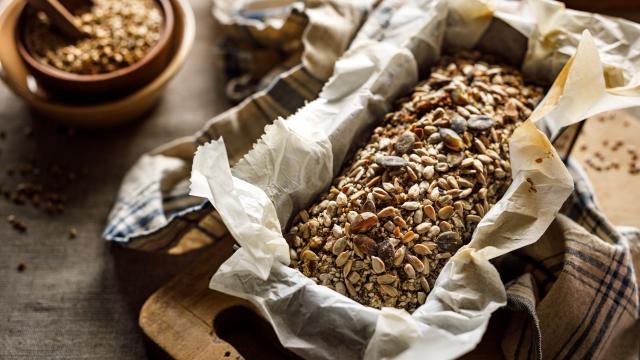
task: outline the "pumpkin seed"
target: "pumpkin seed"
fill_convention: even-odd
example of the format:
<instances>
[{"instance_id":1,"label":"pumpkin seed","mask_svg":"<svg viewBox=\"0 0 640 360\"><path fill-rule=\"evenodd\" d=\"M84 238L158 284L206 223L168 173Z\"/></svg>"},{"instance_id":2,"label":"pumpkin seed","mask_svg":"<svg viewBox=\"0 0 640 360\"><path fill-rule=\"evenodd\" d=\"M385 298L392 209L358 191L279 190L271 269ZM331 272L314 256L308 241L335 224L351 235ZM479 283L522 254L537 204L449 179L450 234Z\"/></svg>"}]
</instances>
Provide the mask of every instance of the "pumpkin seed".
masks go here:
<instances>
[{"instance_id":1,"label":"pumpkin seed","mask_svg":"<svg viewBox=\"0 0 640 360\"><path fill-rule=\"evenodd\" d=\"M396 168L400 168L406 166L408 163L408 161L401 157L395 156L390 156L384 155L386 156L380 156L375 159L376 164L377 164L386 168L390 168L391 169Z\"/></svg>"},{"instance_id":2,"label":"pumpkin seed","mask_svg":"<svg viewBox=\"0 0 640 360\"><path fill-rule=\"evenodd\" d=\"M486 115L476 115L470 117L467 122L468 128L472 130L479 131L484 131L489 129L493 127L496 121L491 117Z\"/></svg>"}]
</instances>

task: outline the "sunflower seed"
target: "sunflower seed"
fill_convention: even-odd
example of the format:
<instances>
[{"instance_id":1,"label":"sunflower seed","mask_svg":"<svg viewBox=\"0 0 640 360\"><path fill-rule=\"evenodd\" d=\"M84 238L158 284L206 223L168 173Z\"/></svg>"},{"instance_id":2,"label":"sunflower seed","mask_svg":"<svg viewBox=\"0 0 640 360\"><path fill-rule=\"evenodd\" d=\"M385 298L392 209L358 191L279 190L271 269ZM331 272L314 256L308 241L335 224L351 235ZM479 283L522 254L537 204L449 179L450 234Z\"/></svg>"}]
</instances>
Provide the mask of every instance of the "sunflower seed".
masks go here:
<instances>
[{"instance_id":1,"label":"sunflower seed","mask_svg":"<svg viewBox=\"0 0 640 360\"><path fill-rule=\"evenodd\" d=\"M347 261L351 255L349 251L344 251L338 255L335 261L336 266L340 267L344 266Z\"/></svg>"},{"instance_id":2,"label":"sunflower seed","mask_svg":"<svg viewBox=\"0 0 640 360\"><path fill-rule=\"evenodd\" d=\"M419 280L420 285L424 292L429 293L431 289L427 281L424 277L421 277Z\"/></svg>"},{"instance_id":3,"label":"sunflower seed","mask_svg":"<svg viewBox=\"0 0 640 360\"><path fill-rule=\"evenodd\" d=\"M334 255L338 255L344 251L347 245L347 242L346 237L341 237L335 241L332 247L332 252Z\"/></svg>"},{"instance_id":4,"label":"sunflower seed","mask_svg":"<svg viewBox=\"0 0 640 360\"><path fill-rule=\"evenodd\" d=\"M403 218L399 216L395 216L393 219L394 225L395 223L398 227L402 228L406 227L406 222Z\"/></svg>"},{"instance_id":5,"label":"sunflower seed","mask_svg":"<svg viewBox=\"0 0 640 360\"><path fill-rule=\"evenodd\" d=\"M392 206L387 206L387 207L383 209L378 212L378 218L385 218L389 217L392 218L396 216L400 215L400 210L397 209Z\"/></svg>"},{"instance_id":6,"label":"sunflower seed","mask_svg":"<svg viewBox=\"0 0 640 360\"><path fill-rule=\"evenodd\" d=\"M376 256L372 256L371 259L372 268L375 273L381 273L385 271L385 265L382 259L381 259Z\"/></svg>"},{"instance_id":7,"label":"sunflower seed","mask_svg":"<svg viewBox=\"0 0 640 360\"><path fill-rule=\"evenodd\" d=\"M302 260L307 261L315 261L319 260L319 258L316 253L310 250L307 250L303 251L301 256Z\"/></svg>"},{"instance_id":8,"label":"sunflower seed","mask_svg":"<svg viewBox=\"0 0 640 360\"><path fill-rule=\"evenodd\" d=\"M508 101L507 102L504 107L504 116L509 119L512 120L516 120L518 117L518 104L517 106L515 102L513 99Z\"/></svg>"},{"instance_id":9,"label":"sunflower seed","mask_svg":"<svg viewBox=\"0 0 640 360\"><path fill-rule=\"evenodd\" d=\"M404 260L405 256L406 250L405 246L402 246L396 250L394 256L394 265L397 266L401 265Z\"/></svg>"},{"instance_id":10,"label":"sunflower seed","mask_svg":"<svg viewBox=\"0 0 640 360\"><path fill-rule=\"evenodd\" d=\"M437 226L433 226L429 229L428 234L428 236L432 238L433 237L437 236L440 232L440 228Z\"/></svg>"},{"instance_id":11,"label":"sunflower seed","mask_svg":"<svg viewBox=\"0 0 640 360\"><path fill-rule=\"evenodd\" d=\"M370 230L378 225L378 220L377 216L373 213L369 212L363 212L365 213L358 214L355 218L351 223L350 230L355 233L362 233L366 232Z\"/></svg>"},{"instance_id":12,"label":"sunflower seed","mask_svg":"<svg viewBox=\"0 0 640 360\"><path fill-rule=\"evenodd\" d=\"M417 299L419 304L424 304L426 300L427 296L425 292L417 292Z\"/></svg>"},{"instance_id":13,"label":"sunflower seed","mask_svg":"<svg viewBox=\"0 0 640 360\"><path fill-rule=\"evenodd\" d=\"M386 201L388 201L392 199L392 198L385 190L375 187L372 192L374 197L375 198L379 200Z\"/></svg>"},{"instance_id":14,"label":"sunflower seed","mask_svg":"<svg viewBox=\"0 0 640 360\"><path fill-rule=\"evenodd\" d=\"M451 231L453 227L449 222L445 221L441 221L439 224L440 231L442 232L446 232Z\"/></svg>"},{"instance_id":15,"label":"sunflower seed","mask_svg":"<svg viewBox=\"0 0 640 360\"><path fill-rule=\"evenodd\" d=\"M432 253L430 249L425 245L421 244L415 244L412 249L416 254L421 255L428 255Z\"/></svg>"},{"instance_id":16,"label":"sunflower seed","mask_svg":"<svg viewBox=\"0 0 640 360\"><path fill-rule=\"evenodd\" d=\"M454 208L451 206L449 205L442 208L438 211L438 217L442 219L446 220L450 218L454 211Z\"/></svg>"},{"instance_id":17,"label":"sunflower seed","mask_svg":"<svg viewBox=\"0 0 640 360\"><path fill-rule=\"evenodd\" d=\"M348 281L344 283L350 296L354 298L358 296L358 294L356 290L353 286L349 281Z\"/></svg>"},{"instance_id":18,"label":"sunflower seed","mask_svg":"<svg viewBox=\"0 0 640 360\"><path fill-rule=\"evenodd\" d=\"M435 170L434 166L426 166L423 171L423 177L428 180L432 178L435 174Z\"/></svg>"},{"instance_id":19,"label":"sunflower seed","mask_svg":"<svg viewBox=\"0 0 640 360\"><path fill-rule=\"evenodd\" d=\"M420 208L414 212L413 219L414 223L421 223L423 220L424 213L422 209Z\"/></svg>"},{"instance_id":20,"label":"sunflower seed","mask_svg":"<svg viewBox=\"0 0 640 360\"><path fill-rule=\"evenodd\" d=\"M466 220L470 222L477 223L479 223L481 219L481 217L477 215L471 214L470 214L466 216Z\"/></svg>"},{"instance_id":21,"label":"sunflower seed","mask_svg":"<svg viewBox=\"0 0 640 360\"><path fill-rule=\"evenodd\" d=\"M336 224L334 224L332 228L332 235L336 238L337 238L341 237L343 233L343 228Z\"/></svg>"},{"instance_id":22,"label":"sunflower seed","mask_svg":"<svg viewBox=\"0 0 640 360\"><path fill-rule=\"evenodd\" d=\"M402 241L403 243L407 243L412 241L416 239L417 237L417 236L413 231L409 231L403 236Z\"/></svg>"},{"instance_id":23,"label":"sunflower seed","mask_svg":"<svg viewBox=\"0 0 640 360\"><path fill-rule=\"evenodd\" d=\"M349 282L353 284L356 284L360 279L360 275L356 272L351 272L348 277Z\"/></svg>"},{"instance_id":24,"label":"sunflower seed","mask_svg":"<svg viewBox=\"0 0 640 360\"><path fill-rule=\"evenodd\" d=\"M348 203L348 199L346 195L344 193L340 192L339 192L336 198L336 202L339 207L345 207Z\"/></svg>"},{"instance_id":25,"label":"sunflower seed","mask_svg":"<svg viewBox=\"0 0 640 360\"><path fill-rule=\"evenodd\" d=\"M353 266L353 260L349 260L344 264L342 274L343 272L343 277L346 278L349 274L350 273Z\"/></svg>"},{"instance_id":26,"label":"sunflower seed","mask_svg":"<svg viewBox=\"0 0 640 360\"><path fill-rule=\"evenodd\" d=\"M454 151L460 151L464 149L464 144L461 137L454 131L450 129L445 128L441 128L439 132L443 142L448 148Z\"/></svg>"},{"instance_id":27,"label":"sunflower seed","mask_svg":"<svg viewBox=\"0 0 640 360\"><path fill-rule=\"evenodd\" d=\"M437 219L435 209L430 205L426 205L423 209L424 212L427 217L433 221L434 221Z\"/></svg>"},{"instance_id":28,"label":"sunflower seed","mask_svg":"<svg viewBox=\"0 0 640 360\"><path fill-rule=\"evenodd\" d=\"M397 276L389 274L382 274L384 275L379 275L376 280L379 284L383 284L386 285L394 283L398 278L397 277Z\"/></svg>"},{"instance_id":29,"label":"sunflower seed","mask_svg":"<svg viewBox=\"0 0 640 360\"><path fill-rule=\"evenodd\" d=\"M419 184L414 184L409 190L407 193L409 197L413 199L417 199L420 193L420 189Z\"/></svg>"},{"instance_id":30,"label":"sunflower seed","mask_svg":"<svg viewBox=\"0 0 640 360\"><path fill-rule=\"evenodd\" d=\"M417 273L421 273L424 269L424 264L420 259L415 256L411 255L407 255L407 257L409 264L411 264Z\"/></svg>"},{"instance_id":31,"label":"sunflower seed","mask_svg":"<svg viewBox=\"0 0 640 360\"><path fill-rule=\"evenodd\" d=\"M383 285L380 285L382 290L385 295L392 297L396 297L399 295L397 289L389 285Z\"/></svg>"},{"instance_id":32,"label":"sunflower seed","mask_svg":"<svg viewBox=\"0 0 640 360\"><path fill-rule=\"evenodd\" d=\"M415 232L419 234L423 234L427 232L428 232L431 227L431 224L427 222L423 222L425 223L418 224L415 228Z\"/></svg>"},{"instance_id":33,"label":"sunflower seed","mask_svg":"<svg viewBox=\"0 0 640 360\"><path fill-rule=\"evenodd\" d=\"M416 273L412 265L410 264L405 264L403 268L405 273L409 279L415 279L416 275Z\"/></svg>"},{"instance_id":34,"label":"sunflower seed","mask_svg":"<svg viewBox=\"0 0 640 360\"><path fill-rule=\"evenodd\" d=\"M434 166L435 170L439 172L445 172L449 170L449 166L448 163L439 163Z\"/></svg>"},{"instance_id":35,"label":"sunflower seed","mask_svg":"<svg viewBox=\"0 0 640 360\"><path fill-rule=\"evenodd\" d=\"M400 206L403 209L411 211L418 210L416 209L420 208L420 203L413 201L408 201L404 203Z\"/></svg>"}]
</instances>

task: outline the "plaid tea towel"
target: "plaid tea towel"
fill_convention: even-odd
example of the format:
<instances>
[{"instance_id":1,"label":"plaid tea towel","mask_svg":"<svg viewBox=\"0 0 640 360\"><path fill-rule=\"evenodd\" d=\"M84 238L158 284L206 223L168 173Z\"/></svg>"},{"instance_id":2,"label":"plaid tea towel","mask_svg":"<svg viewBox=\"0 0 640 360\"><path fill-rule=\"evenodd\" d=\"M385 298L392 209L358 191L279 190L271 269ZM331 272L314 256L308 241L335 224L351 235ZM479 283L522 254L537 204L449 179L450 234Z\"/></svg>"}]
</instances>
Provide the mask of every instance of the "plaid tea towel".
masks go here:
<instances>
[{"instance_id":1,"label":"plaid tea towel","mask_svg":"<svg viewBox=\"0 0 640 360\"><path fill-rule=\"evenodd\" d=\"M300 63L303 50L302 35L308 24L308 19L304 12L304 4L300 1L290 0L277 2L265 9L264 4L255 2L263 8L256 10L251 2L221 1L215 0L213 11L214 16L220 25L224 38L220 47L225 73L229 78L226 89L227 96L234 101L240 101L257 91L266 87L278 75Z\"/></svg>"},{"instance_id":2,"label":"plaid tea towel","mask_svg":"<svg viewBox=\"0 0 640 360\"><path fill-rule=\"evenodd\" d=\"M276 76L265 89L254 94L236 106L210 120L199 133L166 144L142 156L125 177L103 234L103 238L134 248L149 251L164 251L177 254L204 246L225 235L226 231L219 218L211 209L210 205L197 198L189 196L189 177L192 158L198 146L220 137L228 139L227 149L231 164L241 158L261 135L265 126L277 118L291 115L306 102L315 98L332 72L335 61L345 50L373 6L373 0L338 0L276 1L277 7L263 7L270 2L249 0L239 2L217 1L214 13L234 43L255 44L254 48L245 47L245 53L253 50L252 64L262 63L274 73L290 64L278 64L278 58L268 61L260 55L264 49L298 48L300 43L305 46L298 58L299 63ZM240 71L249 71L258 74L260 70L245 64ZM263 10L247 10L255 7ZM259 2L261 6L250 6Z\"/></svg>"},{"instance_id":3,"label":"plaid tea towel","mask_svg":"<svg viewBox=\"0 0 640 360\"><path fill-rule=\"evenodd\" d=\"M502 336L502 349L507 359L636 359L640 357L640 308L636 272L640 265L640 233L638 229L625 228L619 229L611 225L599 210L593 196L593 190L580 166L570 161L569 168L575 181L575 191L565 204L562 212L538 242L500 258L496 264L506 285L510 315L508 325Z\"/></svg>"}]
</instances>

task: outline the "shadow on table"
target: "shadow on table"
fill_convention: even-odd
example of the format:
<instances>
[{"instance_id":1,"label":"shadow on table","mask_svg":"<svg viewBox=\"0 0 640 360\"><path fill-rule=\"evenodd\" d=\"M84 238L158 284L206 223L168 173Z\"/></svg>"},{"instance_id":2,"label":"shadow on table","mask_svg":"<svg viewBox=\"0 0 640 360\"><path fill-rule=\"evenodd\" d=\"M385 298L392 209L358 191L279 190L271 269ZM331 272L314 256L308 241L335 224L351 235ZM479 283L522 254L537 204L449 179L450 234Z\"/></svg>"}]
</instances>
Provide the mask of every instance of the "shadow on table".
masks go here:
<instances>
[{"instance_id":1,"label":"shadow on table","mask_svg":"<svg viewBox=\"0 0 640 360\"><path fill-rule=\"evenodd\" d=\"M285 359L296 360L301 358L281 345L274 330L266 320L258 315L252 310L244 306L234 306L223 310L216 316L213 322L213 328L217 336L230 344L246 359L255 359L268 360Z\"/></svg>"},{"instance_id":2,"label":"shadow on table","mask_svg":"<svg viewBox=\"0 0 640 360\"><path fill-rule=\"evenodd\" d=\"M149 297L172 278L185 270L199 257L212 248L207 247L181 255L170 255L159 253L152 253L129 249L118 245L111 245L110 250L114 263L114 268L117 285L127 304L132 319L138 319L141 308ZM144 334L145 348L149 359L170 359L172 358Z\"/></svg>"}]
</instances>

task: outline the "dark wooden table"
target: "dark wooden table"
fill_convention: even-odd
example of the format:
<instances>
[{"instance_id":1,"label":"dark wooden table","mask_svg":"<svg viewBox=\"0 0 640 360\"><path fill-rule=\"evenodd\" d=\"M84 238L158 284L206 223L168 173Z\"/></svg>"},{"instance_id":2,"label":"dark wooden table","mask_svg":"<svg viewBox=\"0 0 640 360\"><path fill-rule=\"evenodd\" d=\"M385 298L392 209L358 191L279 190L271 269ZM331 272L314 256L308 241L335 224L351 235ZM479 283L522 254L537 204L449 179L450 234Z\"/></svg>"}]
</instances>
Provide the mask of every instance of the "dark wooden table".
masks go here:
<instances>
[{"instance_id":1,"label":"dark wooden table","mask_svg":"<svg viewBox=\"0 0 640 360\"><path fill-rule=\"evenodd\" d=\"M72 131L44 121L31 111L0 82L0 131L7 135L0 142L0 186L13 189L21 180L20 176L7 174L15 166L34 160L42 173L35 178L42 183L59 178L50 173L50 167L57 165L77 174L77 179L67 182L60 192L68 198L64 214L51 216L28 205L19 206L0 196L0 359L25 358L61 359L80 358L111 359L138 359L147 357L142 334L137 324L139 310L148 296L190 263L197 253L183 256L153 255L131 251L105 243L100 236L123 174L142 153L177 137L193 133L212 117L230 106L224 94L224 81L215 57L215 43L216 31L209 0L191 0L197 19L197 37L189 59L180 73L171 82L160 105L145 119L119 128L106 131ZM5 220L12 213L29 227L25 234L15 231ZM78 232L76 239L69 239L69 231L73 226ZM21 263L26 267L21 273L17 270Z\"/></svg>"}]
</instances>

